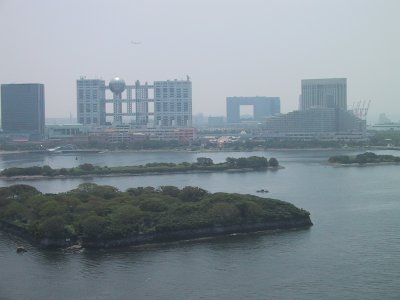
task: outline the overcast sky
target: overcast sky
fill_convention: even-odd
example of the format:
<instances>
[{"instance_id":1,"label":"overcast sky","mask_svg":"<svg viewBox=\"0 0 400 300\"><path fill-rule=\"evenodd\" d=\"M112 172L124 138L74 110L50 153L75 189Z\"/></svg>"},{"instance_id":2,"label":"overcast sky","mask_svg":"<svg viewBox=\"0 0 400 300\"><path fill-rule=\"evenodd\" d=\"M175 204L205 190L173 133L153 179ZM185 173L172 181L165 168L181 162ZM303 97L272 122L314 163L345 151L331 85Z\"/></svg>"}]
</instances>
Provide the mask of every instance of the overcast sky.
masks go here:
<instances>
[{"instance_id":1,"label":"overcast sky","mask_svg":"<svg viewBox=\"0 0 400 300\"><path fill-rule=\"evenodd\" d=\"M0 83L16 83L34 82L46 84L46 117L61 117L76 116L76 79L83 75L89 78L102 78L107 81L118 74L130 85L136 80L152 82L156 80L184 79L187 73L191 77L193 88L193 114L225 115L225 100L227 96L280 96L282 112L297 110L301 79L344 77L348 79L348 103L372 99L368 121L374 123L383 111L394 121L400 120L400 1L396 0L226 0L144 0L108 1L0 0Z\"/></svg>"}]
</instances>

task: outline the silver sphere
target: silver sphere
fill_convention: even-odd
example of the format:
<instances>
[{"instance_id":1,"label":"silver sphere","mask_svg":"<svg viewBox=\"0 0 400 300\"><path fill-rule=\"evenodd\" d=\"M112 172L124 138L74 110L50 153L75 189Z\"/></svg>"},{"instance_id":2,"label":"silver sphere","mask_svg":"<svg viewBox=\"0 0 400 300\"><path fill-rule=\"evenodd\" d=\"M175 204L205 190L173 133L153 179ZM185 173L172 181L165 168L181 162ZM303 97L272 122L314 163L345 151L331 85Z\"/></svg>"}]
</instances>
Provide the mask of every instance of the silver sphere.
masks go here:
<instances>
[{"instance_id":1,"label":"silver sphere","mask_svg":"<svg viewBox=\"0 0 400 300\"><path fill-rule=\"evenodd\" d=\"M109 83L109 87L112 92L117 94L122 93L125 89L126 85L124 80L118 77L114 77Z\"/></svg>"}]
</instances>

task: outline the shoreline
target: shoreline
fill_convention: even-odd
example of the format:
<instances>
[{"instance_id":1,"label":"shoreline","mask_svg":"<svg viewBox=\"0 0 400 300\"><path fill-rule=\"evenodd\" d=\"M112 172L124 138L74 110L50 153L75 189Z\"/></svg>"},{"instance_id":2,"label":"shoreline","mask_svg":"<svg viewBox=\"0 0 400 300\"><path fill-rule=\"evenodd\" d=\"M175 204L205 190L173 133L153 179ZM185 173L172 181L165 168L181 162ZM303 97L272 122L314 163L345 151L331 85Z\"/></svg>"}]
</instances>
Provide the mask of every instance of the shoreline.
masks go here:
<instances>
[{"instance_id":1,"label":"shoreline","mask_svg":"<svg viewBox=\"0 0 400 300\"><path fill-rule=\"evenodd\" d=\"M328 161L327 165L329 165L333 167L361 167L370 166L389 165L399 165L400 163L400 162L383 162L365 163L351 163L347 164L337 163L329 163Z\"/></svg>"},{"instance_id":2,"label":"shoreline","mask_svg":"<svg viewBox=\"0 0 400 300\"><path fill-rule=\"evenodd\" d=\"M90 148L81 150L94 151L98 151L98 154L111 153L132 153L155 152L153 153L162 152L174 152L197 153L207 153L242 152L249 152L272 151L293 151L304 150L308 151L335 150L365 150L369 149L384 150L393 150L400 151L400 147L374 146L356 146L352 147L350 146L348 147L324 147L290 148L265 148L244 150L224 149L198 149L194 150L184 149L160 149L122 150L95 149ZM52 155L62 154L64 153L52 153L45 150L0 150L0 155L7 154L34 154L36 153Z\"/></svg>"},{"instance_id":3,"label":"shoreline","mask_svg":"<svg viewBox=\"0 0 400 300\"><path fill-rule=\"evenodd\" d=\"M224 225L216 225L209 227L194 229L179 230L167 232L159 232L139 234L133 234L124 238L107 240L87 240L83 239L79 241L75 240L57 239L46 238L38 239L28 233L15 225L0 221L0 230L5 233L16 236L40 248L51 249L63 248L65 250L69 247L79 244L83 248L96 250L105 249L114 249L128 247L136 247L169 243L183 241L192 241L204 239L210 239L221 236L226 236L240 234L248 234L260 232L265 232L279 230L290 230L309 229L313 224L309 216L301 219L278 220L261 223L251 223Z\"/></svg>"},{"instance_id":4,"label":"shoreline","mask_svg":"<svg viewBox=\"0 0 400 300\"><path fill-rule=\"evenodd\" d=\"M260 172L271 170L275 170L284 169L283 165L276 167L269 167L261 169L254 169L250 168L236 169L214 170L190 170L186 171L166 172L154 172L130 173L119 173L101 174L97 174L71 175L58 175L54 176L36 175L29 175L9 176L11 177L4 176L0 176L0 180L7 181L29 180L58 179L66 179L85 178L108 177L120 177L135 176L148 175L153 176L164 175L187 174L210 173L220 173L224 172L229 173Z\"/></svg>"}]
</instances>

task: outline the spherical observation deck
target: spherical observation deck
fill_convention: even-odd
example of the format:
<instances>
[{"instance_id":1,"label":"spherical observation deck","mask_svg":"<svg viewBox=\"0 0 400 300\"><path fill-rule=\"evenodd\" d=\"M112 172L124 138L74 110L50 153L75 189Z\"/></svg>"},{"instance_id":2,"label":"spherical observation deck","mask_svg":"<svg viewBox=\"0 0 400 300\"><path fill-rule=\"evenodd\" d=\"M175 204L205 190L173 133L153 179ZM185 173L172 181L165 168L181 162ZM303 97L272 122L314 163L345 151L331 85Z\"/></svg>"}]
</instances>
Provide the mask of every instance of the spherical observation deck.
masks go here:
<instances>
[{"instance_id":1,"label":"spherical observation deck","mask_svg":"<svg viewBox=\"0 0 400 300\"><path fill-rule=\"evenodd\" d=\"M114 93L119 94L123 92L125 90L126 86L125 81L119 77L114 77L109 83L109 89Z\"/></svg>"}]
</instances>

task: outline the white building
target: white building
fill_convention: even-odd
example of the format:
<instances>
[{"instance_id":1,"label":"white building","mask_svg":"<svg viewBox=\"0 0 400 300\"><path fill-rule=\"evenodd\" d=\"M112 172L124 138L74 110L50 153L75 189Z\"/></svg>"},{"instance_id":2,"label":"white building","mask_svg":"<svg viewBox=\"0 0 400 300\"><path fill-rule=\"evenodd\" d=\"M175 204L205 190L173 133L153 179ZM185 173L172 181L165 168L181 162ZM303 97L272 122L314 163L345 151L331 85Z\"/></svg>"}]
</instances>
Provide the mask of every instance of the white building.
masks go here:
<instances>
[{"instance_id":1,"label":"white building","mask_svg":"<svg viewBox=\"0 0 400 300\"><path fill-rule=\"evenodd\" d=\"M342 110L347 110L347 78L332 78L330 79L310 79L302 80L301 83L300 110L304 111L313 108L338 108Z\"/></svg>"},{"instance_id":2,"label":"white building","mask_svg":"<svg viewBox=\"0 0 400 300\"><path fill-rule=\"evenodd\" d=\"M188 80L158 81L154 81L154 120L155 126L168 127L192 127L192 84L188 77Z\"/></svg>"},{"instance_id":3,"label":"white building","mask_svg":"<svg viewBox=\"0 0 400 300\"><path fill-rule=\"evenodd\" d=\"M86 79L85 77L81 77L81 78L77 80L77 119L78 123L85 125L105 125L105 81L98 79Z\"/></svg>"},{"instance_id":4,"label":"white building","mask_svg":"<svg viewBox=\"0 0 400 300\"><path fill-rule=\"evenodd\" d=\"M124 80L118 77L111 80L107 87L103 80L93 79L88 79L81 77L77 82L77 117L78 123L85 125L106 125L106 117L113 117L113 126L122 126L127 124L126 122L129 118L129 124L136 127L175 127L192 127L192 89L191 82L188 76L187 80L159 81L155 81L153 85L148 85L147 82L142 86L138 80L134 85L126 85ZM105 94L108 89L113 93L113 99L107 99ZM106 104L112 104L112 112L106 112ZM154 89L154 99L149 97L150 91ZM150 111L149 103L154 102L153 111Z\"/></svg>"}]
</instances>

